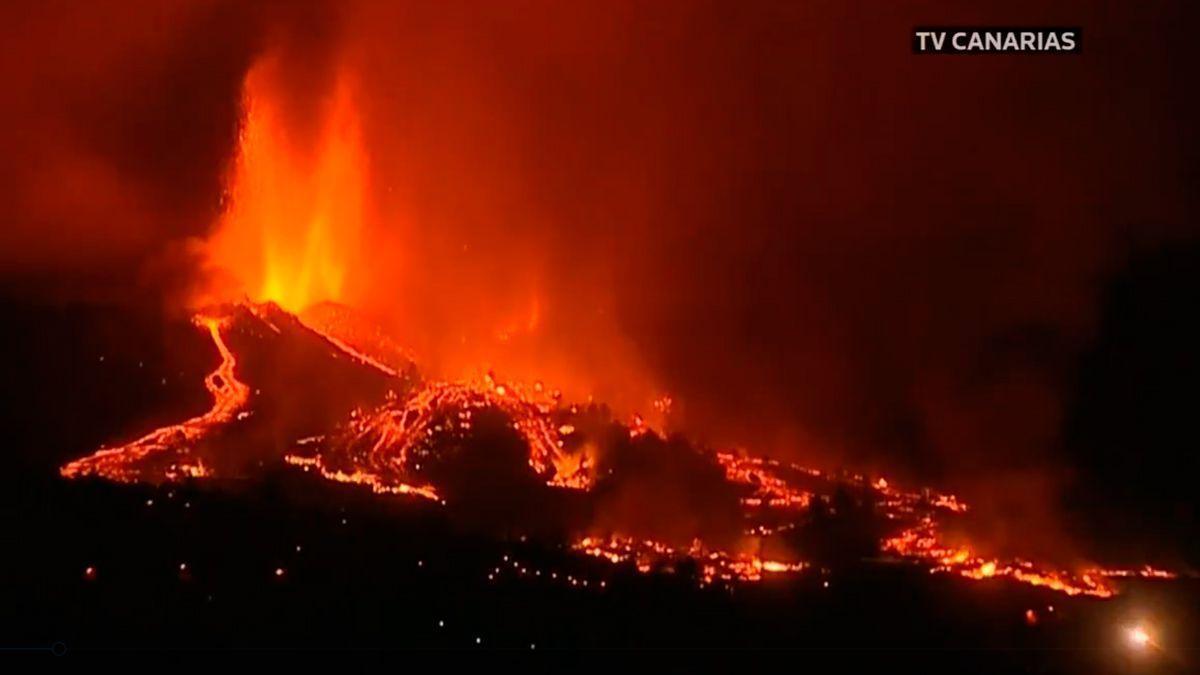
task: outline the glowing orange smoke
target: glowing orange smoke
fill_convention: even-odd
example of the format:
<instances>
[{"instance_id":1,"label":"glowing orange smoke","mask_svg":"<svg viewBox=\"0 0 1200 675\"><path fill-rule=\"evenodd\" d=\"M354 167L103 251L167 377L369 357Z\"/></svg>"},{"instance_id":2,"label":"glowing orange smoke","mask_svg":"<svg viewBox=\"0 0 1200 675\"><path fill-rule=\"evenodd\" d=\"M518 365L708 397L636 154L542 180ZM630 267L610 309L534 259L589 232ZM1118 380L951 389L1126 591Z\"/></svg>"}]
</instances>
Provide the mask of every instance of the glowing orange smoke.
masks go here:
<instances>
[{"instance_id":1,"label":"glowing orange smoke","mask_svg":"<svg viewBox=\"0 0 1200 675\"><path fill-rule=\"evenodd\" d=\"M364 223L367 164L351 76L341 72L331 94L318 102L317 121L309 134L296 132L299 125L289 123L289 110L281 101L278 59L265 58L247 74L243 94L244 118L225 212L207 248L210 263L231 287L225 293L246 294L256 301L272 301L296 313L317 302L342 299L349 270L359 261L359 244Z\"/></svg>"}]
</instances>

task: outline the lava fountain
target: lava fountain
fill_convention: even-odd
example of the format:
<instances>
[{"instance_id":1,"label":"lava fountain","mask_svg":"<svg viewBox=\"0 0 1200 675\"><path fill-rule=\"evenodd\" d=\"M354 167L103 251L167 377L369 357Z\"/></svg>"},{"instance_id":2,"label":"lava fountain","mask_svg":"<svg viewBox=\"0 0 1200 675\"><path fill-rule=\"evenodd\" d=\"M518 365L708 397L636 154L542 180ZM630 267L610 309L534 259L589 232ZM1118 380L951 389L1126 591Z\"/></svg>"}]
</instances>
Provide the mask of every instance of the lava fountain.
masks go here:
<instances>
[{"instance_id":1,"label":"lava fountain","mask_svg":"<svg viewBox=\"0 0 1200 675\"><path fill-rule=\"evenodd\" d=\"M225 209L214 234L204 247L210 265L219 277L217 289L235 295L244 293L258 301L271 301L296 313L318 302L342 300L349 270L362 263L359 247L365 217L368 163L355 98L353 78L346 72L337 73L332 93L318 104L313 138L297 137L286 120L288 113L281 104L279 58L265 58L247 73L243 96L243 121Z\"/></svg>"}]
</instances>

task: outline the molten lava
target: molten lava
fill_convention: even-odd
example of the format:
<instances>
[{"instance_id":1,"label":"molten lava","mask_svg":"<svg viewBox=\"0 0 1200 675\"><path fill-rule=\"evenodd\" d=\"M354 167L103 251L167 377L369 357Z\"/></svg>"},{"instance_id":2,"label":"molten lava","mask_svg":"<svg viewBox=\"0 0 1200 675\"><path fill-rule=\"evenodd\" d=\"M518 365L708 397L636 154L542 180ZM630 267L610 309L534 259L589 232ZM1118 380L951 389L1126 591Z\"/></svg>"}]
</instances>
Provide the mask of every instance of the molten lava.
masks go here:
<instances>
[{"instance_id":1,"label":"molten lava","mask_svg":"<svg viewBox=\"0 0 1200 675\"><path fill-rule=\"evenodd\" d=\"M245 408L250 396L249 387L237 379L235 371L237 360L220 333L227 322L225 317L200 314L195 317L194 322L208 331L221 357L221 364L205 378L205 386L213 397L213 406L208 412L180 423L157 429L126 445L100 450L92 455L69 463L61 468L61 474L68 478L96 476L117 482L160 482L211 476L211 471L193 451L197 443L215 428L231 421Z\"/></svg>"},{"instance_id":2,"label":"molten lava","mask_svg":"<svg viewBox=\"0 0 1200 675\"><path fill-rule=\"evenodd\" d=\"M334 480L367 484L377 493L413 493L435 500L440 500L434 487L429 485L415 487L409 483L421 473L422 465L470 432L476 411L488 409L502 412L527 444L529 467L550 485L558 487L587 488L589 481L587 459L573 458L563 451L562 430L552 422L551 411L556 399L536 400L516 385L498 384L490 378L480 383L429 383L402 400L394 397L378 409L366 412L356 411L350 423L314 455L290 454L284 459L295 465L314 468L324 476Z\"/></svg>"},{"instance_id":3,"label":"molten lava","mask_svg":"<svg viewBox=\"0 0 1200 675\"><path fill-rule=\"evenodd\" d=\"M425 478L422 466L437 461L441 453L470 439L476 416L486 412L501 415L525 445L528 469L550 489L591 490L597 481L593 443L571 443L578 450L567 450L565 439L577 439L587 425L581 407L563 404L557 391L499 382L490 376L475 382L415 382L338 338L304 327L336 357L345 358L393 384L384 402L373 408L354 408L349 420L324 434L294 439L280 460L337 482L361 484L380 494L413 495L445 504L437 485ZM946 544L941 534L943 522L969 510L957 496L929 491L903 492L883 477L872 481L861 475L835 476L810 467L731 451L710 452L709 460L722 468L726 481L745 490L741 501L747 541L758 542L758 552L724 550L698 538L685 548L616 533L583 535L571 546L577 551L619 564L632 564L641 572L674 568L687 559L695 562L700 584L759 580L766 574L794 573L810 568L804 561L772 559L761 554L762 541L803 526L814 500L825 500L838 485L873 494L879 515L902 529L879 544L882 551L925 566L933 573L949 573L973 580L1004 578L1073 595L1107 598L1116 592L1108 577L1173 578L1172 573L1150 567L1129 570L1096 568L1074 573L1020 559L1005 560L981 558L969 547ZM259 320L266 331L278 332L279 310L268 306L242 305L197 314L193 322L208 332L222 360L204 382L215 400L208 413L156 430L126 445L101 449L60 469L65 478L94 476L118 482L162 483L221 476L206 464L196 449L235 422L254 415L250 386L238 377L242 362L222 334L236 321ZM633 439L658 434L637 419L624 427Z\"/></svg>"}]
</instances>

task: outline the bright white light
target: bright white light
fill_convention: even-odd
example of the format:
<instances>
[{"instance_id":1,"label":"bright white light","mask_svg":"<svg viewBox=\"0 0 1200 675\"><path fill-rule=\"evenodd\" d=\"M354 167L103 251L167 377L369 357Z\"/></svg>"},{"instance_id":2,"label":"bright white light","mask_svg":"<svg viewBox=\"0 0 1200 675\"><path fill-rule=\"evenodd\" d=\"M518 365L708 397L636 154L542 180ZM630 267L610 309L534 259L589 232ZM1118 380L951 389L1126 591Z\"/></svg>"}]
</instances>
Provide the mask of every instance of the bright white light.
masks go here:
<instances>
[{"instance_id":1,"label":"bright white light","mask_svg":"<svg viewBox=\"0 0 1200 675\"><path fill-rule=\"evenodd\" d=\"M1128 638L1131 644L1137 648L1143 648L1150 644L1151 637L1147 630L1141 626L1136 626L1128 630Z\"/></svg>"}]
</instances>

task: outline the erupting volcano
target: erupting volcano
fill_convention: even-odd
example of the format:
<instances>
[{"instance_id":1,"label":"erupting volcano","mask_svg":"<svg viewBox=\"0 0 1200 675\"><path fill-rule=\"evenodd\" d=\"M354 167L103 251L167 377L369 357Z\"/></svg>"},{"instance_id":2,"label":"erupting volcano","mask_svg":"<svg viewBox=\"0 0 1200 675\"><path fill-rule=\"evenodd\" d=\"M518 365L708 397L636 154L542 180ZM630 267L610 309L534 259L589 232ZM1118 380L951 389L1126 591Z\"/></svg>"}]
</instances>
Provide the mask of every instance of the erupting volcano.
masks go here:
<instances>
[{"instance_id":1,"label":"erupting volcano","mask_svg":"<svg viewBox=\"0 0 1200 675\"><path fill-rule=\"evenodd\" d=\"M368 173L353 87L345 72L335 75L333 90L306 124L313 136L295 139L278 92L278 59L266 58L251 70L244 84L244 118L225 211L213 237L203 244L213 274L193 323L208 333L221 362L204 382L214 401L208 412L66 464L62 476L157 484L209 478L236 479L281 462L337 482L362 484L379 494L418 497L445 506L477 490L530 492L520 498L536 501L557 490L575 491L581 510L568 509L554 530L569 533L576 551L649 571L692 561L699 584L761 580L764 574L803 573L815 565L799 556L795 535L812 526L815 508L836 516L838 509L858 509L877 520L877 553L971 579L1007 578L1071 595L1112 597L1112 577L1172 578L1174 574L1148 566L1132 570L1091 567L1074 570L1023 559L982 557L967 541L947 542L944 527L970 509L959 497L927 489L904 491L885 478L842 471L831 473L738 450L711 449L656 430L636 411L622 423L602 401L571 402L548 383L504 380L481 363L475 378L444 382L421 374L415 357L350 308L337 304L368 254L360 249L367 209ZM672 498L697 470L735 498L734 530L723 529ZM663 492L633 510L613 508L605 496L644 480ZM488 466L513 480L462 481L463 468L479 455L495 454ZM683 458L658 473L626 458L641 455ZM649 402L660 418L669 416L671 397ZM507 444L520 448L519 458L500 449ZM231 291L242 300L221 301ZM643 513L663 509L665 516Z\"/></svg>"},{"instance_id":2,"label":"erupting volcano","mask_svg":"<svg viewBox=\"0 0 1200 675\"><path fill-rule=\"evenodd\" d=\"M1191 21L1161 9L1003 14L1010 24L1071 26L1088 44L1067 54L909 54L912 26L979 24L986 10L879 9L868 22L838 3L614 3L186 2L133 2L129 10L83 3L5 12L15 58L3 65L6 228L0 228L0 298L15 421L6 424L5 524L16 544L0 576L12 599L0 632L34 644L228 646L774 647L964 651L1091 672L1115 648L1135 664L1187 671L1196 616L1195 341L1189 321L1200 268L1194 227L1194 89L1168 69ZM1145 52L1115 42L1136 35Z\"/></svg>"}]
</instances>

